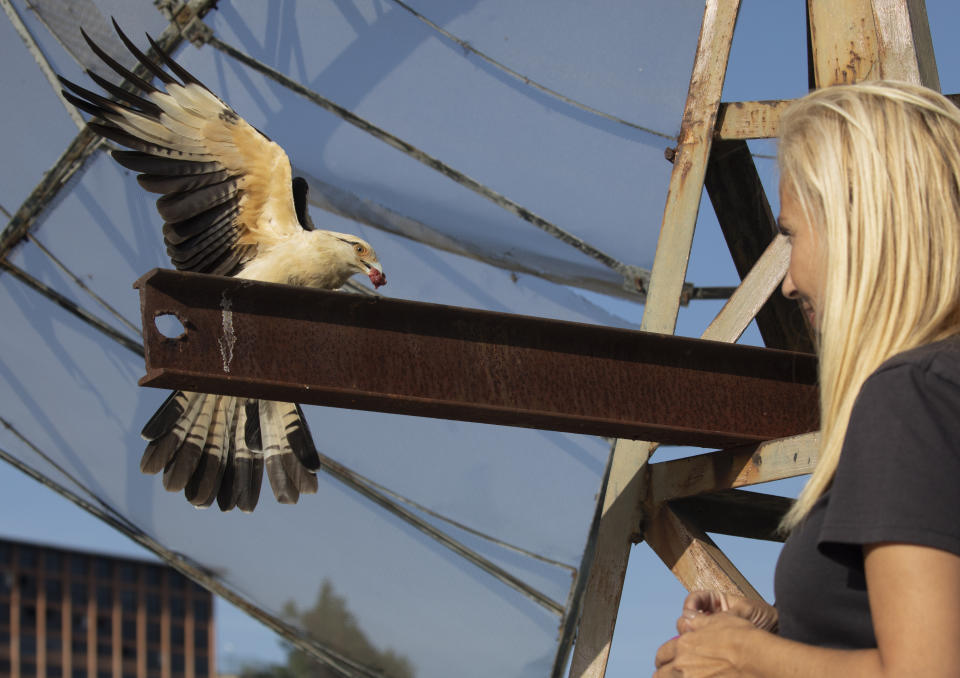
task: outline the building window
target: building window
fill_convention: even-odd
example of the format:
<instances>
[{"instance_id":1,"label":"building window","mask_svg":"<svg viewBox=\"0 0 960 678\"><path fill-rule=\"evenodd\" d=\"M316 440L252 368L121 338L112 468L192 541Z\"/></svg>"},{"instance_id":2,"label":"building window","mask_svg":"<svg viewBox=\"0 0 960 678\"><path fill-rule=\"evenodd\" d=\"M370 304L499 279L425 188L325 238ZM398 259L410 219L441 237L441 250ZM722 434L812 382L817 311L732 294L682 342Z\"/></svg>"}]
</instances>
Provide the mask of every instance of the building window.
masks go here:
<instances>
[{"instance_id":1,"label":"building window","mask_svg":"<svg viewBox=\"0 0 960 678\"><path fill-rule=\"evenodd\" d=\"M120 591L121 605L124 612L135 612L137 605L137 596L134 590L125 589Z\"/></svg>"},{"instance_id":2,"label":"building window","mask_svg":"<svg viewBox=\"0 0 960 678\"><path fill-rule=\"evenodd\" d=\"M60 553L56 551L49 550L44 553L44 566L46 571L50 573L59 573L62 568L63 559Z\"/></svg>"},{"instance_id":3,"label":"building window","mask_svg":"<svg viewBox=\"0 0 960 678\"><path fill-rule=\"evenodd\" d=\"M20 675L25 677L28 676L36 676L36 664L32 661L21 661L20 666Z\"/></svg>"},{"instance_id":4,"label":"building window","mask_svg":"<svg viewBox=\"0 0 960 678\"><path fill-rule=\"evenodd\" d=\"M106 670L101 670L97 672L97 678L112 678L112 671Z\"/></svg>"},{"instance_id":5,"label":"building window","mask_svg":"<svg viewBox=\"0 0 960 678\"><path fill-rule=\"evenodd\" d=\"M100 657L112 657L112 646L108 643L97 643L97 655Z\"/></svg>"},{"instance_id":6,"label":"building window","mask_svg":"<svg viewBox=\"0 0 960 678\"><path fill-rule=\"evenodd\" d=\"M21 657L35 656L37 652L36 636L31 633L21 633L20 638L20 649Z\"/></svg>"},{"instance_id":7,"label":"building window","mask_svg":"<svg viewBox=\"0 0 960 678\"><path fill-rule=\"evenodd\" d=\"M210 611L210 607L208 601L205 599L196 599L193 601L194 615L195 619L200 620L205 620L209 617Z\"/></svg>"},{"instance_id":8,"label":"building window","mask_svg":"<svg viewBox=\"0 0 960 678\"><path fill-rule=\"evenodd\" d=\"M62 667L59 665L52 665L48 663L46 670L46 674L47 678L62 678Z\"/></svg>"},{"instance_id":9,"label":"building window","mask_svg":"<svg viewBox=\"0 0 960 678\"><path fill-rule=\"evenodd\" d=\"M97 636L110 638L112 629L112 621L110 616L102 615L97 617Z\"/></svg>"},{"instance_id":10,"label":"building window","mask_svg":"<svg viewBox=\"0 0 960 678\"><path fill-rule=\"evenodd\" d=\"M47 652L60 652L62 645L62 638L59 633L47 633L45 643Z\"/></svg>"},{"instance_id":11,"label":"building window","mask_svg":"<svg viewBox=\"0 0 960 678\"><path fill-rule=\"evenodd\" d=\"M62 627L62 613L59 607L48 606L46 609L45 618L45 626L48 632L55 632L59 633Z\"/></svg>"},{"instance_id":12,"label":"building window","mask_svg":"<svg viewBox=\"0 0 960 678\"><path fill-rule=\"evenodd\" d=\"M86 582L80 581L72 581L70 588L71 603L75 606L82 607L86 606L88 597L87 585Z\"/></svg>"},{"instance_id":13,"label":"building window","mask_svg":"<svg viewBox=\"0 0 960 678\"><path fill-rule=\"evenodd\" d=\"M184 644L184 626L177 624L173 624L171 627L171 643L173 646L182 647Z\"/></svg>"},{"instance_id":14,"label":"building window","mask_svg":"<svg viewBox=\"0 0 960 678\"><path fill-rule=\"evenodd\" d=\"M71 674L72 678L87 678L87 673L85 668L73 668Z\"/></svg>"},{"instance_id":15,"label":"building window","mask_svg":"<svg viewBox=\"0 0 960 678\"><path fill-rule=\"evenodd\" d=\"M112 578L113 574L114 565L112 561L106 558L96 558L94 562L94 572L96 577L102 579L108 579Z\"/></svg>"},{"instance_id":16,"label":"building window","mask_svg":"<svg viewBox=\"0 0 960 678\"><path fill-rule=\"evenodd\" d=\"M9 603L5 602L0 602L0 628L5 627L9 624L10 618L10 607Z\"/></svg>"},{"instance_id":17,"label":"building window","mask_svg":"<svg viewBox=\"0 0 960 678\"><path fill-rule=\"evenodd\" d=\"M177 652L172 653L171 667L172 671L176 673L183 673L185 664L183 653Z\"/></svg>"},{"instance_id":18,"label":"building window","mask_svg":"<svg viewBox=\"0 0 960 678\"><path fill-rule=\"evenodd\" d=\"M168 571L168 575L170 587L177 590L184 590L187 584L187 580L181 573L174 571Z\"/></svg>"},{"instance_id":19,"label":"building window","mask_svg":"<svg viewBox=\"0 0 960 678\"><path fill-rule=\"evenodd\" d=\"M102 610L104 609L109 610L112 605L113 593L111 588L107 586L97 586L97 605Z\"/></svg>"},{"instance_id":20,"label":"building window","mask_svg":"<svg viewBox=\"0 0 960 678\"><path fill-rule=\"evenodd\" d=\"M71 627L74 633L85 633L88 627L87 616L84 612L75 612L72 616L72 623Z\"/></svg>"},{"instance_id":21,"label":"building window","mask_svg":"<svg viewBox=\"0 0 960 678\"><path fill-rule=\"evenodd\" d=\"M27 574L21 574L19 578L19 583L20 593L22 598L36 598L37 594L37 580L33 575Z\"/></svg>"},{"instance_id":22,"label":"building window","mask_svg":"<svg viewBox=\"0 0 960 678\"><path fill-rule=\"evenodd\" d=\"M182 618L185 614L185 604L182 596L171 596L169 602L171 616L175 618Z\"/></svg>"},{"instance_id":23,"label":"building window","mask_svg":"<svg viewBox=\"0 0 960 678\"><path fill-rule=\"evenodd\" d=\"M161 612L161 599L159 595L154 593L148 593L146 596L146 610L149 615L159 615Z\"/></svg>"},{"instance_id":24,"label":"building window","mask_svg":"<svg viewBox=\"0 0 960 678\"><path fill-rule=\"evenodd\" d=\"M0 570L0 594L8 594L11 592L13 583L13 576L11 571L7 570Z\"/></svg>"},{"instance_id":25,"label":"building window","mask_svg":"<svg viewBox=\"0 0 960 678\"><path fill-rule=\"evenodd\" d=\"M121 581L129 583L136 583L137 579L137 568L135 564L129 563L121 563L119 567L119 572Z\"/></svg>"},{"instance_id":26,"label":"building window","mask_svg":"<svg viewBox=\"0 0 960 678\"><path fill-rule=\"evenodd\" d=\"M206 627L195 629L194 646L198 649L206 649L208 645L208 631Z\"/></svg>"},{"instance_id":27,"label":"building window","mask_svg":"<svg viewBox=\"0 0 960 678\"><path fill-rule=\"evenodd\" d=\"M152 650L148 649L146 653L146 665L148 670L152 670L154 669L159 670L161 667L160 652L157 650Z\"/></svg>"},{"instance_id":28,"label":"building window","mask_svg":"<svg viewBox=\"0 0 960 678\"><path fill-rule=\"evenodd\" d=\"M70 558L70 571L73 576L80 577L86 575L88 571L88 560L86 557L79 555L72 555Z\"/></svg>"},{"instance_id":29,"label":"building window","mask_svg":"<svg viewBox=\"0 0 960 678\"><path fill-rule=\"evenodd\" d=\"M136 641L136 631L137 627L135 619L124 619L122 623L122 638L125 640Z\"/></svg>"},{"instance_id":30,"label":"building window","mask_svg":"<svg viewBox=\"0 0 960 678\"><path fill-rule=\"evenodd\" d=\"M29 546L21 545L19 548L19 557L18 561L20 566L24 568L35 568L37 564L37 550L34 548Z\"/></svg>"},{"instance_id":31,"label":"building window","mask_svg":"<svg viewBox=\"0 0 960 678\"><path fill-rule=\"evenodd\" d=\"M74 636L71 641L71 652L75 655L85 655L87 651L87 645L85 637L78 637Z\"/></svg>"},{"instance_id":32,"label":"building window","mask_svg":"<svg viewBox=\"0 0 960 678\"><path fill-rule=\"evenodd\" d=\"M199 655L195 657L195 674L198 678L202 678L208 675L208 661L206 656Z\"/></svg>"},{"instance_id":33,"label":"building window","mask_svg":"<svg viewBox=\"0 0 960 678\"><path fill-rule=\"evenodd\" d=\"M62 582L58 579L46 578L44 584L46 594L48 601L59 601L62 597Z\"/></svg>"},{"instance_id":34,"label":"building window","mask_svg":"<svg viewBox=\"0 0 960 678\"><path fill-rule=\"evenodd\" d=\"M31 604L26 604L21 606L21 615L20 622L22 630L25 627L29 629L35 628L37 619L37 611L35 605Z\"/></svg>"},{"instance_id":35,"label":"building window","mask_svg":"<svg viewBox=\"0 0 960 678\"><path fill-rule=\"evenodd\" d=\"M161 586L163 570L161 568L152 566L145 567L144 575L147 586L159 587Z\"/></svg>"},{"instance_id":36,"label":"building window","mask_svg":"<svg viewBox=\"0 0 960 678\"><path fill-rule=\"evenodd\" d=\"M12 546L8 543L4 542L0 542L0 563L4 564L8 564L12 562Z\"/></svg>"},{"instance_id":37,"label":"building window","mask_svg":"<svg viewBox=\"0 0 960 678\"><path fill-rule=\"evenodd\" d=\"M161 641L161 627L159 623L153 622L147 623L147 643L155 643L159 644Z\"/></svg>"}]
</instances>

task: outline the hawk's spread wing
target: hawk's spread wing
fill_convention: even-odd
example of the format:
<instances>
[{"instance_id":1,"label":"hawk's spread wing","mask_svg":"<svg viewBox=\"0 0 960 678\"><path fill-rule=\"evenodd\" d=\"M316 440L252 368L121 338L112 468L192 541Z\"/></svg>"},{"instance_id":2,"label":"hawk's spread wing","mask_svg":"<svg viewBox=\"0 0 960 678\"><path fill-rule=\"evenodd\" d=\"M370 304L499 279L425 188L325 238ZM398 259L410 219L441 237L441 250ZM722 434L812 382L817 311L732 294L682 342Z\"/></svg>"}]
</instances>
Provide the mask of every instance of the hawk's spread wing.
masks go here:
<instances>
[{"instance_id":1,"label":"hawk's spread wing","mask_svg":"<svg viewBox=\"0 0 960 678\"><path fill-rule=\"evenodd\" d=\"M152 46L179 81L153 62L131 42L114 22L114 26L129 51L164 85L164 92L123 67L83 34L92 50L110 67L142 91L134 95L88 71L89 76L118 100L113 101L61 78L71 92L63 92L73 104L96 117L88 124L100 134L132 150L112 153L121 165L139 173L138 180L145 189L163 194L156 206L165 223L163 233L170 257L177 269L232 276L262 248L266 249L300 230L294 202L289 159L281 147L264 136L161 50L148 35Z\"/></svg>"}]
</instances>

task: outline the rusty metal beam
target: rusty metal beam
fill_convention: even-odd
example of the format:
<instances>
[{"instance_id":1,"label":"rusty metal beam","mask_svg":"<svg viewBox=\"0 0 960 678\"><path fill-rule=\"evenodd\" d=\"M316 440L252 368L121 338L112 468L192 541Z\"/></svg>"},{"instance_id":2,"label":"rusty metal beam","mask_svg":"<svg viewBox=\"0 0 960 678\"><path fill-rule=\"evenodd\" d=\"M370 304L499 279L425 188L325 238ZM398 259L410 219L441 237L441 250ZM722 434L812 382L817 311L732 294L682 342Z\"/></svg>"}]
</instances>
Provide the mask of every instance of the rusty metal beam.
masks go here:
<instances>
[{"instance_id":1,"label":"rusty metal beam","mask_svg":"<svg viewBox=\"0 0 960 678\"><path fill-rule=\"evenodd\" d=\"M147 373L141 385L241 395L332 406L630 438L641 437L678 444L723 447L810 431L817 399L815 360L808 355L558 321L155 269L140 280ZM179 339L166 338L156 329L156 315L175 314L187 329Z\"/></svg>"}]
</instances>

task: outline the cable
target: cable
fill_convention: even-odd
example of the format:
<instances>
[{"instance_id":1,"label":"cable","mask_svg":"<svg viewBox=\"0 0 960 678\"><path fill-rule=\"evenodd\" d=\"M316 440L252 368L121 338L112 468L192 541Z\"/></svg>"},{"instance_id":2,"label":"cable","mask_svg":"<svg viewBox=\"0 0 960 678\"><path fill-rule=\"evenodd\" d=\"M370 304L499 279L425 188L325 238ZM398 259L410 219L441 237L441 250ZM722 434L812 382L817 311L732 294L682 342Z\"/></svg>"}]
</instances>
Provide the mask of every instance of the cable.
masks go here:
<instances>
[{"instance_id":1,"label":"cable","mask_svg":"<svg viewBox=\"0 0 960 678\"><path fill-rule=\"evenodd\" d=\"M142 331L128 320L117 310L93 291L76 275L71 271L50 251L32 234L28 232L26 237L33 243L64 273L70 277L73 282L116 318L120 322L133 332L138 336L142 337Z\"/></svg>"},{"instance_id":2,"label":"cable","mask_svg":"<svg viewBox=\"0 0 960 678\"><path fill-rule=\"evenodd\" d=\"M473 47L470 43L445 30L400 0L391 0L397 5L448 39L454 42L465 51L473 54L498 69L534 88L547 94L552 97L585 111L612 121L670 141L676 141L676 136L657 131L604 112L566 96L514 70Z\"/></svg>"}]
</instances>

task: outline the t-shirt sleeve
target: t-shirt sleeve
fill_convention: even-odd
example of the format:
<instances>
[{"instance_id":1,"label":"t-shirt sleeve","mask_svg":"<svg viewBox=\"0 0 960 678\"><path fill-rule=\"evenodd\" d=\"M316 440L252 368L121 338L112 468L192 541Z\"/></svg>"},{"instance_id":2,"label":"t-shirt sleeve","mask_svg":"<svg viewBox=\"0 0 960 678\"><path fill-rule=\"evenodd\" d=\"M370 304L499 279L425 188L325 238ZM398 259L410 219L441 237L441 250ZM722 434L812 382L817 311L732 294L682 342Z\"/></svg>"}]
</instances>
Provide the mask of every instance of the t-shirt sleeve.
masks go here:
<instances>
[{"instance_id":1,"label":"t-shirt sleeve","mask_svg":"<svg viewBox=\"0 0 960 678\"><path fill-rule=\"evenodd\" d=\"M886 542L902 542L932 547L960 555L960 385L920 365L907 363L881 369L865 382L853 408L840 460L830 494L829 504L820 535L819 548L828 555L847 546Z\"/></svg>"}]
</instances>

